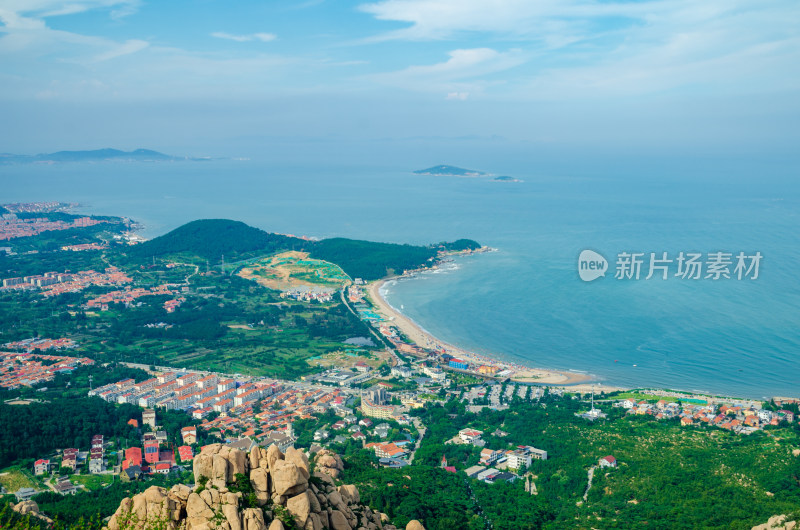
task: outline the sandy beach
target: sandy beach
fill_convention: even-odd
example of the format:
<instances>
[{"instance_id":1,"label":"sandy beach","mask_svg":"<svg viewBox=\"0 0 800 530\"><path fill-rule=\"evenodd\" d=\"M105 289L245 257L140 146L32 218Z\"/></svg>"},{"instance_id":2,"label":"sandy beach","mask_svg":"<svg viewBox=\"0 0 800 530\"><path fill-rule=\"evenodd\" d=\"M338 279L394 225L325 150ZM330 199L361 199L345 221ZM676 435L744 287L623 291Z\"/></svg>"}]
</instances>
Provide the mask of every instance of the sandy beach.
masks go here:
<instances>
[{"instance_id":1,"label":"sandy beach","mask_svg":"<svg viewBox=\"0 0 800 530\"><path fill-rule=\"evenodd\" d=\"M465 350L440 340L423 329L412 320L391 306L380 294L380 288L392 278L373 282L368 285L367 292L370 300L379 314L394 325L409 339L419 346L427 348L444 348L449 354L474 364L491 364L511 371L511 380L522 383L536 383L554 385L576 385L585 384L589 389L594 378L590 375L565 371L560 371L532 368L500 360ZM596 385L596 390L602 390L609 391L617 388Z\"/></svg>"}]
</instances>

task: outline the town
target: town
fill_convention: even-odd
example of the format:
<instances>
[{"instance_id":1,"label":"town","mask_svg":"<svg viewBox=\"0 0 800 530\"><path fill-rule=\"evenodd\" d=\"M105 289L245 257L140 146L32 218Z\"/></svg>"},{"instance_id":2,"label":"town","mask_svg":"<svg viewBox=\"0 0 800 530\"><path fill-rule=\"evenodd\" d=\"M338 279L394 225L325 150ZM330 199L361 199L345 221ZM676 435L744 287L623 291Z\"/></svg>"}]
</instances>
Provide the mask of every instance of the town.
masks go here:
<instances>
[{"instance_id":1,"label":"town","mask_svg":"<svg viewBox=\"0 0 800 530\"><path fill-rule=\"evenodd\" d=\"M92 359L35 353L24 353L0 352L0 388L5 388L11 390L25 386L30 387L40 385L54 379L57 374L71 372L81 366L91 366L95 363ZM32 340L9 344L5 347L17 347L32 350L45 345L50 349L60 347L59 342L46 339Z\"/></svg>"}]
</instances>

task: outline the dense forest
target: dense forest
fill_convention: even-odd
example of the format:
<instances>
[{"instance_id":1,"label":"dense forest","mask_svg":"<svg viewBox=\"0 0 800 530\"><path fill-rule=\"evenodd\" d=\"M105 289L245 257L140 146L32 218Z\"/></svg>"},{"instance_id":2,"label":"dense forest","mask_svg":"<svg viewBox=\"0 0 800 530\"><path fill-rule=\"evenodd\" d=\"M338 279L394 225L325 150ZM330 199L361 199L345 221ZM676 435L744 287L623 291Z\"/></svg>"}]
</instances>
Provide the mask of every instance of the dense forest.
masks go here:
<instances>
[{"instance_id":1,"label":"dense forest","mask_svg":"<svg viewBox=\"0 0 800 530\"><path fill-rule=\"evenodd\" d=\"M448 251L456 251L475 250L481 248L481 245L476 241L469 239L459 239L452 242L442 242L434 246L439 250Z\"/></svg>"},{"instance_id":2,"label":"dense forest","mask_svg":"<svg viewBox=\"0 0 800 530\"><path fill-rule=\"evenodd\" d=\"M372 280L379 279L392 274L399 274L407 270L415 269L429 264L437 255L436 249L432 247L380 243L342 238L332 238L317 242L309 249L312 257L338 264L351 278L362 278L366 280Z\"/></svg>"},{"instance_id":3,"label":"dense forest","mask_svg":"<svg viewBox=\"0 0 800 530\"><path fill-rule=\"evenodd\" d=\"M269 233L239 221L220 219L205 219L190 222L175 229L168 233L131 248L126 252L132 257L144 260L167 255L185 253L195 255L214 263L219 263L223 256L226 261L231 262L237 259L254 255L253 253L265 254L285 250L300 249L305 242L300 239L282 235Z\"/></svg>"},{"instance_id":4,"label":"dense forest","mask_svg":"<svg viewBox=\"0 0 800 530\"><path fill-rule=\"evenodd\" d=\"M93 435L100 434L108 437L137 438L127 423L131 418L141 418L141 409L133 405L116 406L106 402L99 398L73 397L68 399L55 399L46 403L32 403L28 405L10 405L0 402L0 423L3 427L0 431L0 469L19 459L30 458L37 458L44 454L49 454L53 449L70 447L85 448L89 446Z\"/></svg>"},{"instance_id":5,"label":"dense forest","mask_svg":"<svg viewBox=\"0 0 800 530\"><path fill-rule=\"evenodd\" d=\"M358 455L348 455L343 481L359 486L362 501L389 515L392 520L402 528L412 519L420 520L428 530L449 530L456 529L482 530L489 527L499 530L539 528L555 517L544 499L526 494L519 484L502 484L488 485L468 478L464 475L450 473L436 466L424 465L414 465L399 469L378 469L371 452L362 450Z\"/></svg>"}]
</instances>

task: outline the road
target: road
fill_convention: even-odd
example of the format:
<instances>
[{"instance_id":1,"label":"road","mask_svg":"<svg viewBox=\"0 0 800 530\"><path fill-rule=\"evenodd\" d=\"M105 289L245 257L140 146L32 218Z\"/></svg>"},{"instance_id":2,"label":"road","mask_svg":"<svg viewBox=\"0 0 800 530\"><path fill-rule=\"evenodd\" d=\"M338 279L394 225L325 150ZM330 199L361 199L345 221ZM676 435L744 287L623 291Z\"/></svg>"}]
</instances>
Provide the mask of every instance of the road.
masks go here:
<instances>
[{"instance_id":1,"label":"road","mask_svg":"<svg viewBox=\"0 0 800 530\"><path fill-rule=\"evenodd\" d=\"M348 304L345 293L347 288L346 284L340 291L341 301L355 317L360 319L358 313ZM390 368L401 364L395 351L388 347L386 347L386 351L390 354ZM377 341L377 344L385 344L384 340L370 323L366 323L368 328Z\"/></svg>"},{"instance_id":2,"label":"road","mask_svg":"<svg viewBox=\"0 0 800 530\"><path fill-rule=\"evenodd\" d=\"M590 490L592 486L593 476L594 472L597 467L598 466L592 466L588 471L587 475L588 477L588 482L587 487L583 496L583 501L586 502L588 497L589 490Z\"/></svg>"},{"instance_id":3,"label":"road","mask_svg":"<svg viewBox=\"0 0 800 530\"><path fill-rule=\"evenodd\" d=\"M417 449L421 446L422 440L426 434L427 430L424 424L417 418L412 418L415 427L419 433L419 435L416 446L409 456L408 460L409 464L413 463L413 460Z\"/></svg>"}]
</instances>

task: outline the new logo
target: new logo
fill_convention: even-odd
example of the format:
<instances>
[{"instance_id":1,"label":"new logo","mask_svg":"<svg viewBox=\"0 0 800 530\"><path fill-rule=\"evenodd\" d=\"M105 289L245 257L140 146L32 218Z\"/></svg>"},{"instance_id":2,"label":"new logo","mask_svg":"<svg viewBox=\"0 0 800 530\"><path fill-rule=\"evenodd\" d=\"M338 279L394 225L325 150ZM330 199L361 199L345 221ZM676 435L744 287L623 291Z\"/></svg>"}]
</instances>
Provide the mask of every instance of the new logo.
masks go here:
<instances>
[{"instance_id":1,"label":"new logo","mask_svg":"<svg viewBox=\"0 0 800 530\"><path fill-rule=\"evenodd\" d=\"M584 250L579 254L578 265L578 270L580 278L584 281L589 282L606 275L605 274L608 268L608 262L603 256L596 252L591 250Z\"/></svg>"}]
</instances>

